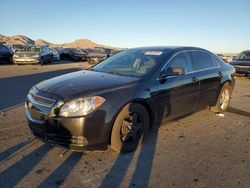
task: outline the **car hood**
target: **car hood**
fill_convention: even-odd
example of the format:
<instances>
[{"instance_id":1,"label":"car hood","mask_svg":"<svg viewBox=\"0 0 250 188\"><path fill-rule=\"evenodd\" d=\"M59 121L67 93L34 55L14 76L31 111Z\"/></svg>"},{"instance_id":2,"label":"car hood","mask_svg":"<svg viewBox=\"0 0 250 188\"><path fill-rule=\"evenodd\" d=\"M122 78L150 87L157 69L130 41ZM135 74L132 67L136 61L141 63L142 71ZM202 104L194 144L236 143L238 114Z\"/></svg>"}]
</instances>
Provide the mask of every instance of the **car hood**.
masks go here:
<instances>
[{"instance_id":1,"label":"car hood","mask_svg":"<svg viewBox=\"0 0 250 188\"><path fill-rule=\"evenodd\" d=\"M233 65L237 65L246 66L250 66L250 60L246 61L238 60L234 60L230 63Z\"/></svg>"},{"instance_id":2,"label":"car hood","mask_svg":"<svg viewBox=\"0 0 250 188\"><path fill-rule=\"evenodd\" d=\"M61 98L62 100L66 100L80 97L94 95L110 91L117 89L126 87L130 87L136 84L139 78L133 77L129 77L98 72L90 71L79 71L67 74L50 79L43 81L36 85L37 89L57 96Z\"/></svg>"}]
</instances>

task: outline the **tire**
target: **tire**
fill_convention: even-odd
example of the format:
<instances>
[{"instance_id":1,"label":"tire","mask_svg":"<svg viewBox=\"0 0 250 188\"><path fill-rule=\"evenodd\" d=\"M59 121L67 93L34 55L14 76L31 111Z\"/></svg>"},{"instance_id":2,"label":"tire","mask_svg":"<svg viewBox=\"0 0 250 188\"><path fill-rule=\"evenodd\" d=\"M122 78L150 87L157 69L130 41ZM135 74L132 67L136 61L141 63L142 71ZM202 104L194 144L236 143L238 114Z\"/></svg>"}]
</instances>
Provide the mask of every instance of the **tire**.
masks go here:
<instances>
[{"instance_id":1,"label":"tire","mask_svg":"<svg viewBox=\"0 0 250 188\"><path fill-rule=\"evenodd\" d=\"M53 62L53 56L51 56L49 62L51 65Z\"/></svg>"},{"instance_id":2,"label":"tire","mask_svg":"<svg viewBox=\"0 0 250 188\"><path fill-rule=\"evenodd\" d=\"M232 92L232 88L228 82L224 84L217 99L216 105L210 108L211 110L212 111L216 113L220 113L226 111L229 106L230 102L230 100Z\"/></svg>"},{"instance_id":3,"label":"tire","mask_svg":"<svg viewBox=\"0 0 250 188\"><path fill-rule=\"evenodd\" d=\"M111 148L117 152L120 153L125 153L134 151L137 147L145 138L149 130L149 123L150 125L149 116L147 111L142 105L135 103L125 105L116 118L115 122L114 123L111 135Z\"/></svg>"}]
</instances>

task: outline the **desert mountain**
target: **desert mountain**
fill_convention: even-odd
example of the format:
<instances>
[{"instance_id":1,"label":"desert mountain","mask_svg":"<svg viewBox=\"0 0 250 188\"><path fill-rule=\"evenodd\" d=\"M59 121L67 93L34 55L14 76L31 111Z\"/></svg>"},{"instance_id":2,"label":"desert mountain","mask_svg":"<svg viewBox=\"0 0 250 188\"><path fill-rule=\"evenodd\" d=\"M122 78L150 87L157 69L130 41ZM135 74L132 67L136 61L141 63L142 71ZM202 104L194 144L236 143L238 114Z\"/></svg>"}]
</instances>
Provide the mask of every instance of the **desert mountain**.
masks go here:
<instances>
[{"instance_id":1,"label":"desert mountain","mask_svg":"<svg viewBox=\"0 0 250 188\"><path fill-rule=\"evenodd\" d=\"M42 39L38 39L35 41L35 45L51 45L53 44L45 40Z\"/></svg>"},{"instance_id":2,"label":"desert mountain","mask_svg":"<svg viewBox=\"0 0 250 188\"><path fill-rule=\"evenodd\" d=\"M21 35L17 35L9 37L9 36L0 35L0 43L13 44L36 44L33 42L35 41L25 36Z\"/></svg>"},{"instance_id":3,"label":"desert mountain","mask_svg":"<svg viewBox=\"0 0 250 188\"><path fill-rule=\"evenodd\" d=\"M105 46L107 45L98 44L88 39L78 39L73 42L60 44L54 44L42 39L38 39L35 41L25 36L21 35L9 36L5 36L0 34L0 43L13 44L30 44L43 45L47 45L61 47L71 47L78 48L76 47L85 48L104 47L110 48L114 48L115 47Z\"/></svg>"}]
</instances>

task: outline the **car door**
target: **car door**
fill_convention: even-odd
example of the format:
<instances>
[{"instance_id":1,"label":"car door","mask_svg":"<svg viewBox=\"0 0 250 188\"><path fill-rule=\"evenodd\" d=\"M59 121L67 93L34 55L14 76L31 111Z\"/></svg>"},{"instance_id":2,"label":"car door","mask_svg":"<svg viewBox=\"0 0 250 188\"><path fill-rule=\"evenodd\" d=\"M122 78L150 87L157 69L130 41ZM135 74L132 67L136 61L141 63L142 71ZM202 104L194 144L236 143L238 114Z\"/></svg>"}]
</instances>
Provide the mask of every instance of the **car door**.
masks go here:
<instances>
[{"instance_id":1,"label":"car door","mask_svg":"<svg viewBox=\"0 0 250 188\"><path fill-rule=\"evenodd\" d=\"M46 62L49 62L50 60L50 56L51 58L50 53L48 47L44 47L44 54L46 58Z\"/></svg>"},{"instance_id":2,"label":"car door","mask_svg":"<svg viewBox=\"0 0 250 188\"><path fill-rule=\"evenodd\" d=\"M201 109L212 105L216 102L218 93L219 91L222 78L223 74L220 69L220 65L217 62L214 57L207 52L201 51L192 51L191 54L192 59L195 69L196 74L196 78L199 79L200 83L200 87L198 104L198 108Z\"/></svg>"},{"instance_id":3,"label":"car door","mask_svg":"<svg viewBox=\"0 0 250 188\"><path fill-rule=\"evenodd\" d=\"M181 75L170 75L163 78L158 78L157 82L158 90L157 94L155 95L155 99L156 105L160 108L158 108L160 116L163 121L168 120L187 114L196 110L196 106L198 97L199 87L199 80L197 80L193 71L193 66L188 52L179 52L174 55L162 70L160 74L164 72L168 74L168 70L174 67L180 67L184 69L185 74Z\"/></svg>"}]
</instances>

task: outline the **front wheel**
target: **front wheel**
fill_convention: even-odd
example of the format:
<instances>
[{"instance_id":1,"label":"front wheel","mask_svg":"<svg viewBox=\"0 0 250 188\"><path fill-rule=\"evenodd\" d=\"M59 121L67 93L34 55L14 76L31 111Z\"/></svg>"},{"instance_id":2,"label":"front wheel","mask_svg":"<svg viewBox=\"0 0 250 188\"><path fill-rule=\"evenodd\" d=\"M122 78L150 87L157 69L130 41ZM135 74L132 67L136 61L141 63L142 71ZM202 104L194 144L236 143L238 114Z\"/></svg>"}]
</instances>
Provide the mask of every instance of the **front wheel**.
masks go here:
<instances>
[{"instance_id":1,"label":"front wheel","mask_svg":"<svg viewBox=\"0 0 250 188\"><path fill-rule=\"evenodd\" d=\"M226 111L229 105L232 92L232 88L229 83L225 83L222 88L219 95L215 106L211 107L211 110L216 113L218 113Z\"/></svg>"},{"instance_id":2,"label":"front wheel","mask_svg":"<svg viewBox=\"0 0 250 188\"><path fill-rule=\"evenodd\" d=\"M136 103L132 103L125 106L120 112L117 117L113 126L111 137L111 147L117 152L123 152L121 153L131 152L135 150L139 144L141 144L145 136L149 130L149 123L150 125L149 116L147 110L141 105Z\"/></svg>"}]
</instances>

